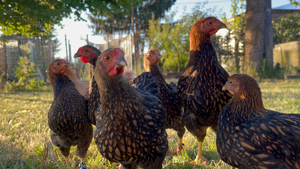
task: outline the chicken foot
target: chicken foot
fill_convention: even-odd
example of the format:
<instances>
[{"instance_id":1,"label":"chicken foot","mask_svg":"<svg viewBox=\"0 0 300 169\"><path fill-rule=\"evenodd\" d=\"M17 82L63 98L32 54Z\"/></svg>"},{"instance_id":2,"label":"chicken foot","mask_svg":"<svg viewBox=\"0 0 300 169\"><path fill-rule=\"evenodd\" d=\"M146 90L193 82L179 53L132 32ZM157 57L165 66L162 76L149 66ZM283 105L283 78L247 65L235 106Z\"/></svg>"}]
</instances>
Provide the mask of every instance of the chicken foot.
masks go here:
<instances>
[{"instance_id":1,"label":"chicken foot","mask_svg":"<svg viewBox=\"0 0 300 169\"><path fill-rule=\"evenodd\" d=\"M203 164L208 163L208 160L203 157L202 154L202 146L203 142L199 141L199 143L197 155L194 161L193 161L187 164L194 165L198 165L200 161L200 163L205 163Z\"/></svg>"}]
</instances>

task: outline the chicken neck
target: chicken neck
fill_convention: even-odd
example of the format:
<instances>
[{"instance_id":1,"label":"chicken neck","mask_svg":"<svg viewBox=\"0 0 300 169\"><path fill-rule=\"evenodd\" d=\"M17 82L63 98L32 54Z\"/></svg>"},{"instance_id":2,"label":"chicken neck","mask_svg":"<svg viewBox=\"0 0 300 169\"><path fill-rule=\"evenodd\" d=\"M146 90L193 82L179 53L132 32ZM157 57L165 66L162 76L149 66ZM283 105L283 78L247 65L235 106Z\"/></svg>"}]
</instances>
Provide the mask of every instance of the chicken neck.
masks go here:
<instances>
[{"instance_id":1,"label":"chicken neck","mask_svg":"<svg viewBox=\"0 0 300 169\"><path fill-rule=\"evenodd\" d=\"M50 84L52 86L54 93L54 99L59 95L61 90L65 85L69 86L73 86L75 89L75 84L64 74L61 74L57 75L53 75L51 76L47 75L52 78L49 78Z\"/></svg>"},{"instance_id":2,"label":"chicken neck","mask_svg":"<svg viewBox=\"0 0 300 169\"><path fill-rule=\"evenodd\" d=\"M160 69L158 65L159 64L152 64L150 67L150 72L155 79L158 83L161 88L161 85L166 85L166 83L165 79L164 79Z\"/></svg>"},{"instance_id":3,"label":"chicken neck","mask_svg":"<svg viewBox=\"0 0 300 169\"><path fill-rule=\"evenodd\" d=\"M226 111L221 111L220 117L221 116L225 116L230 118L232 123L242 123L246 121L254 118L261 115L262 114L264 114L268 111L264 108L263 103L261 99L254 98L256 97L244 96L243 95L239 97L241 98L234 98L234 97L228 102L226 106L229 109Z\"/></svg>"},{"instance_id":4,"label":"chicken neck","mask_svg":"<svg viewBox=\"0 0 300 169\"><path fill-rule=\"evenodd\" d=\"M96 67L95 79L97 83L99 91L100 96L100 100L103 100L103 103L102 108L103 108L108 104L114 104L113 107L115 108L118 106L116 102L128 102L126 103L133 102L138 102L137 100L133 100L133 97L138 98L139 96L137 92L132 88L127 80L122 76L113 77L109 77L109 75L102 73ZM108 102L105 105L104 102Z\"/></svg>"},{"instance_id":5,"label":"chicken neck","mask_svg":"<svg viewBox=\"0 0 300 169\"><path fill-rule=\"evenodd\" d=\"M202 66L204 67L209 66L213 63L211 62L218 62L216 54L211 42L205 42L207 43L203 43L199 44L198 49L196 50L190 50L189 64L190 63L191 63L194 65L198 64L196 65Z\"/></svg>"}]
</instances>

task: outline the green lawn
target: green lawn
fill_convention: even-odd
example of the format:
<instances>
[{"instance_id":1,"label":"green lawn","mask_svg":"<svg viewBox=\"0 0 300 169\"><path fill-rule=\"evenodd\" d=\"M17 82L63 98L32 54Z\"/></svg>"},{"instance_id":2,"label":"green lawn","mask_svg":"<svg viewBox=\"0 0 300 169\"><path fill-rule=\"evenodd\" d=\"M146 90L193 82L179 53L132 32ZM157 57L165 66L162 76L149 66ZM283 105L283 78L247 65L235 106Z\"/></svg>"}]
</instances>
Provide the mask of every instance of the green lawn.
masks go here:
<instances>
[{"instance_id":1,"label":"green lawn","mask_svg":"<svg viewBox=\"0 0 300 169\"><path fill-rule=\"evenodd\" d=\"M70 155L70 167L65 166L65 159L56 146L48 149L53 150L43 159L45 144L51 140L49 138L50 130L47 123L47 114L51 104L53 97L52 91L39 91L37 92L0 93L0 156L0 168L42 168L42 162L46 162L46 168L52 169L57 168L76 168L80 161L76 154L76 149L72 147ZM287 113L299 113L300 107L300 81L291 80L287 81L265 82L259 83L263 93L264 104L266 108ZM203 146L203 154L210 162L210 164L193 167L185 164L194 159L197 152L197 143L195 138L188 132L184 135L185 153L179 156L175 156L167 155L164 168L168 169L195 168L224 168L222 163L219 160L215 142L216 137L214 133L209 130ZM93 140L86 158L87 168L115 168L117 164L111 164L101 156L96 147ZM170 149L176 149L178 139L174 130L167 130Z\"/></svg>"}]
</instances>

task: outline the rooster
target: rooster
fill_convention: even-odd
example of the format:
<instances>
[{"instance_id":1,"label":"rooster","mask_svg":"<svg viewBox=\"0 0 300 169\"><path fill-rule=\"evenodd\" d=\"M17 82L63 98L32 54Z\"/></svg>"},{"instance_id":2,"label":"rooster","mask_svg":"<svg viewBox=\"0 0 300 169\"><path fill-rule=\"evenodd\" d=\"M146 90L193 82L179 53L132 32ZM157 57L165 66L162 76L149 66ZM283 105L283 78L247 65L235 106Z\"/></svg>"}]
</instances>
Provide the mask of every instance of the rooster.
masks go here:
<instances>
[{"instance_id":1,"label":"rooster","mask_svg":"<svg viewBox=\"0 0 300 169\"><path fill-rule=\"evenodd\" d=\"M161 56L158 50L154 49L150 49L144 56L144 65L145 71L150 72L157 82L159 86L159 93L160 91L162 101L166 109L167 117L166 129L171 128L177 131L178 139L179 137L178 151L171 153L175 154L182 151L183 147L181 146L183 145L182 140L185 130L182 120L182 110L179 99L176 85L174 83L168 84L166 82L160 70L158 63Z\"/></svg>"},{"instance_id":2,"label":"rooster","mask_svg":"<svg viewBox=\"0 0 300 169\"><path fill-rule=\"evenodd\" d=\"M198 150L196 159L191 164L199 164L199 161L203 162L207 160L202 155L202 147L203 141L206 135L207 128L210 127L216 132L217 128L217 121L221 108L228 102L231 97L231 93L222 91L222 87L229 76L225 69L218 63L216 53L210 40L210 36L216 33L221 28L227 28L226 25L216 18L214 17L207 17L200 20L196 21L192 27L189 38L190 42L190 54L188 63L181 75L178 82L178 92L182 107L184 108L183 119L184 124L188 130L192 134L197 137L198 143Z\"/></svg>"},{"instance_id":3,"label":"rooster","mask_svg":"<svg viewBox=\"0 0 300 169\"><path fill-rule=\"evenodd\" d=\"M228 90L233 96L231 100L223 107L219 116L217 138L217 148L221 159L227 163L235 167L248 169L261 168L296 168L300 169L300 114L285 114L270 110L264 108L261 91L255 79L248 75L244 74L235 74L230 77L224 86L222 90Z\"/></svg>"},{"instance_id":4,"label":"rooster","mask_svg":"<svg viewBox=\"0 0 300 169\"><path fill-rule=\"evenodd\" d=\"M80 60L84 63L89 63L90 67L90 88L91 86L88 102L88 109L89 119L94 126L96 124L95 115L98 108L101 104L101 102L97 84L94 77L93 72L94 68L95 68L98 57L101 53L100 50L94 47L89 45L86 45L79 48L74 56L74 58L80 58ZM131 81L135 78L135 73L132 71L126 71L124 75L125 76L127 80Z\"/></svg>"},{"instance_id":5,"label":"rooster","mask_svg":"<svg viewBox=\"0 0 300 169\"><path fill-rule=\"evenodd\" d=\"M77 90L74 83L71 81L65 73L69 68L70 64L66 60L60 59L55 59L49 66L47 70L49 80L54 92L54 99L52 104L48 113L48 125L52 131L51 136L52 143L56 146L58 146L63 155L66 157L66 162L69 166L69 155L70 147L77 145L77 151L78 155L81 159L81 168L84 168L84 158L90 145L91 141L93 137L93 132L92 125L88 122L87 111L87 101Z\"/></svg>"},{"instance_id":6,"label":"rooster","mask_svg":"<svg viewBox=\"0 0 300 169\"><path fill-rule=\"evenodd\" d=\"M120 162L123 168L133 169L139 166L146 169L150 168L161 169L164 158L168 149L167 135L165 130L166 118L166 113L163 104L159 99L158 86L154 79L150 73L144 73L137 77L131 84L123 77L124 68L127 64L125 60L123 51L117 48L109 48L102 53L99 57L94 71L94 75L98 86L101 99L101 105L96 114L96 129L94 133L94 138L98 149L103 157L112 162Z\"/></svg>"}]
</instances>

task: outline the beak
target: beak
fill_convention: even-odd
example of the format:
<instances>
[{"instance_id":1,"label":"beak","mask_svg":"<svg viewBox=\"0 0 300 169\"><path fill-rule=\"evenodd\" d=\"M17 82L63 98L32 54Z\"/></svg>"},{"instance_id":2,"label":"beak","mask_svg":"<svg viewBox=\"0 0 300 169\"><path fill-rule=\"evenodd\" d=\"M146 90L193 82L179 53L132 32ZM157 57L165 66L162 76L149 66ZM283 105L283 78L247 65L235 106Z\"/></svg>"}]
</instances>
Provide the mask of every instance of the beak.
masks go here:
<instances>
[{"instance_id":1,"label":"beak","mask_svg":"<svg viewBox=\"0 0 300 169\"><path fill-rule=\"evenodd\" d=\"M120 68L120 67L124 67L127 66L127 63L124 57L125 56L120 56L118 57L119 61L115 62L116 66Z\"/></svg>"},{"instance_id":2,"label":"beak","mask_svg":"<svg viewBox=\"0 0 300 169\"><path fill-rule=\"evenodd\" d=\"M73 66L67 61L66 60L64 67L67 68Z\"/></svg>"},{"instance_id":3,"label":"beak","mask_svg":"<svg viewBox=\"0 0 300 169\"><path fill-rule=\"evenodd\" d=\"M72 57L76 58L79 57L80 59L81 55L82 54L74 53L76 54Z\"/></svg>"},{"instance_id":4,"label":"beak","mask_svg":"<svg viewBox=\"0 0 300 169\"><path fill-rule=\"evenodd\" d=\"M227 25L225 23L221 22L220 24L221 25L217 27L220 29L223 28L227 28L228 29Z\"/></svg>"},{"instance_id":5,"label":"beak","mask_svg":"<svg viewBox=\"0 0 300 169\"><path fill-rule=\"evenodd\" d=\"M222 88L222 91L228 90L226 83Z\"/></svg>"},{"instance_id":6,"label":"beak","mask_svg":"<svg viewBox=\"0 0 300 169\"><path fill-rule=\"evenodd\" d=\"M161 54L159 52L158 55L157 54L156 58L159 59L161 58Z\"/></svg>"}]
</instances>

